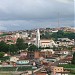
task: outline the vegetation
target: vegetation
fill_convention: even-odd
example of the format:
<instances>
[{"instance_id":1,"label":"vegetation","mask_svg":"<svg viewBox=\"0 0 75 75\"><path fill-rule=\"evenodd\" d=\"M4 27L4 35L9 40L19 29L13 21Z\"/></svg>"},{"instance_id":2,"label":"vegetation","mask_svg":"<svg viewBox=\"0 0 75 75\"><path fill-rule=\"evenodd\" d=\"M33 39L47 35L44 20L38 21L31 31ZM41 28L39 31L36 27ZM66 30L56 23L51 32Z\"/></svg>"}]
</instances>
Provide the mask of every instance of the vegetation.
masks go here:
<instances>
[{"instance_id":1,"label":"vegetation","mask_svg":"<svg viewBox=\"0 0 75 75\"><path fill-rule=\"evenodd\" d=\"M75 64L75 52L74 52L72 60L72 64Z\"/></svg>"},{"instance_id":2,"label":"vegetation","mask_svg":"<svg viewBox=\"0 0 75 75\"><path fill-rule=\"evenodd\" d=\"M38 50L38 47L32 44L30 44L28 49L29 51L33 51Z\"/></svg>"},{"instance_id":3,"label":"vegetation","mask_svg":"<svg viewBox=\"0 0 75 75\"><path fill-rule=\"evenodd\" d=\"M4 52L0 52L0 57L1 59L4 55Z\"/></svg>"},{"instance_id":4,"label":"vegetation","mask_svg":"<svg viewBox=\"0 0 75 75\"><path fill-rule=\"evenodd\" d=\"M5 32L4 34L0 34L0 38L2 36L6 36L7 34Z\"/></svg>"},{"instance_id":5,"label":"vegetation","mask_svg":"<svg viewBox=\"0 0 75 75\"><path fill-rule=\"evenodd\" d=\"M66 68L75 68L75 65L73 64L61 64L63 65L58 65L58 66Z\"/></svg>"},{"instance_id":6,"label":"vegetation","mask_svg":"<svg viewBox=\"0 0 75 75\"><path fill-rule=\"evenodd\" d=\"M32 44L28 45L27 42L26 44L22 38L18 38L16 44L10 44L12 45L7 44L3 41L0 42L0 52L6 52L7 53L8 52L12 54L19 52L20 50L24 50L33 51L38 50L38 49L35 45ZM66 32L59 30L58 32L54 33L50 33L48 32L42 33L41 38L43 39L44 38L48 39L52 38L56 40L58 39L56 38L64 38L75 39L75 33L71 32ZM71 50L73 48L69 47L68 50L70 49ZM56 49L56 47L52 47L54 48L55 51ZM64 48L66 47L61 47ZM42 48L39 48L39 50L40 49ZM61 50L60 48L59 50Z\"/></svg>"},{"instance_id":7,"label":"vegetation","mask_svg":"<svg viewBox=\"0 0 75 75\"><path fill-rule=\"evenodd\" d=\"M0 44L0 52L8 52L9 50L9 45L7 44L3 41L1 41Z\"/></svg>"},{"instance_id":8,"label":"vegetation","mask_svg":"<svg viewBox=\"0 0 75 75\"><path fill-rule=\"evenodd\" d=\"M2 52L13 54L14 54L20 51L20 50L24 50L33 51L38 50L37 46L36 46L32 44L28 45L27 42L26 44L22 38L18 38L16 44L10 44L12 45L7 44L3 41L0 42L0 49L1 55L0 53L1 56L0 57L2 57Z\"/></svg>"},{"instance_id":9,"label":"vegetation","mask_svg":"<svg viewBox=\"0 0 75 75\"><path fill-rule=\"evenodd\" d=\"M10 46L9 44L9 53L11 54L15 54L18 50L17 46L15 44L11 44Z\"/></svg>"},{"instance_id":10,"label":"vegetation","mask_svg":"<svg viewBox=\"0 0 75 75\"><path fill-rule=\"evenodd\" d=\"M4 56L6 57L1 57L0 60L2 61L6 61L10 59L10 57L8 56Z\"/></svg>"},{"instance_id":11,"label":"vegetation","mask_svg":"<svg viewBox=\"0 0 75 75\"><path fill-rule=\"evenodd\" d=\"M0 72L0 75L14 75L10 72L7 72L3 73L5 72Z\"/></svg>"},{"instance_id":12,"label":"vegetation","mask_svg":"<svg viewBox=\"0 0 75 75\"><path fill-rule=\"evenodd\" d=\"M21 66L17 67L0 67L0 71L16 71L17 68L17 71L21 71L32 70L32 66Z\"/></svg>"},{"instance_id":13,"label":"vegetation","mask_svg":"<svg viewBox=\"0 0 75 75\"><path fill-rule=\"evenodd\" d=\"M13 45L12 43L11 45L7 44L3 41L1 41L0 44L0 52L3 52L8 53L8 52L12 53L16 52L17 48L15 44Z\"/></svg>"},{"instance_id":14,"label":"vegetation","mask_svg":"<svg viewBox=\"0 0 75 75\"><path fill-rule=\"evenodd\" d=\"M48 32L46 32L41 35L41 39L50 39L51 38L51 34Z\"/></svg>"},{"instance_id":15,"label":"vegetation","mask_svg":"<svg viewBox=\"0 0 75 75\"><path fill-rule=\"evenodd\" d=\"M18 38L16 44L16 45L18 48L18 50L23 50L27 48L28 46L28 44L23 42L25 41L21 38Z\"/></svg>"},{"instance_id":16,"label":"vegetation","mask_svg":"<svg viewBox=\"0 0 75 75\"><path fill-rule=\"evenodd\" d=\"M74 74L75 75L75 70L70 70L71 75Z\"/></svg>"},{"instance_id":17,"label":"vegetation","mask_svg":"<svg viewBox=\"0 0 75 75\"><path fill-rule=\"evenodd\" d=\"M75 39L75 33L71 32L65 32L61 30L58 30L60 31L50 34L52 33L46 32L41 35L41 39L48 39L52 38L56 40L59 38L64 38Z\"/></svg>"},{"instance_id":18,"label":"vegetation","mask_svg":"<svg viewBox=\"0 0 75 75\"><path fill-rule=\"evenodd\" d=\"M59 38L64 38L75 39L75 33L71 32L65 32L60 30L57 32L52 34L52 37L56 39Z\"/></svg>"}]
</instances>

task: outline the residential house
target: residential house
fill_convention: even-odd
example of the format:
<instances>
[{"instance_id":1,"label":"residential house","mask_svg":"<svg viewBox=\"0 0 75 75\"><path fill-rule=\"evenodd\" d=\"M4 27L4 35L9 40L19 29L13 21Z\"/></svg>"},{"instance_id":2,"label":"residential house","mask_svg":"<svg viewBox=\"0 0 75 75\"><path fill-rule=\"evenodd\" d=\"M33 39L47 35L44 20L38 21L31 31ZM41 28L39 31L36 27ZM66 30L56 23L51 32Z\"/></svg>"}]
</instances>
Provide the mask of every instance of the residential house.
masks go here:
<instances>
[{"instance_id":1,"label":"residential house","mask_svg":"<svg viewBox=\"0 0 75 75\"><path fill-rule=\"evenodd\" d=\"M15 56L11 56L13 57L10 57L10 62L16 62L20 59L19 58Z\"/></svg>"},{"instance_id":2,"label":"residential house","mask_svg":"<svg viewBox=\"0 0 75 75\"><path fill-rule=\"evenodd\" d=\"M64 68L63 67L51 66L51 75L68 75L69 72L68 71L64 71Z\"/></svg>"},{"instance_id":3,"label":"residential house","mask_svg":"<svg viewBox=\"0 0 75 75\"><path fill-rule=\"evenodd\" d=\"M44 57L44 58L52 56L54 53L55 52L51 49L44 49L40 51L40 57Z\"/></svg>"},{"instance_id":4,"label":"residential house","mask_svg":"<svg viewBox=\"0 0 75 75\"><path fill-rule=\"evenodd\" d=\"M56 43L60 46L67 46L65 47L72 45L74 45L74 40L71 40L67 38L58 38L58 39Z\"/></svg>"}]
</instances>

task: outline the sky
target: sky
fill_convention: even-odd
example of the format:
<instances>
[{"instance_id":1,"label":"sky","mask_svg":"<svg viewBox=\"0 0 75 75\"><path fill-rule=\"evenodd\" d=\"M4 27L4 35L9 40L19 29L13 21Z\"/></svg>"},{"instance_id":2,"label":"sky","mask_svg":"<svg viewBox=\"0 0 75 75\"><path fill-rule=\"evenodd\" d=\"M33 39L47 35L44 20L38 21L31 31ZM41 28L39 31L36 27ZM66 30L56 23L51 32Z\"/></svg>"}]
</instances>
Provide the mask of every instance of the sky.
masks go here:
<instances>
[{"instance_id":1,"label":"sky","mask_svg":"<svg viewBox=\"0 0 75 75\"><path fill-rule=\"evenodd\" d=\"M4 30L8 31L19 30L31 29L38 28L58 27L62 27L64 26L68 27L70 26L74 26L74 21L75 23L74 16L75 13L74 12L75 0L0 0L0 30Z\"/></svg>"}]
</instances>

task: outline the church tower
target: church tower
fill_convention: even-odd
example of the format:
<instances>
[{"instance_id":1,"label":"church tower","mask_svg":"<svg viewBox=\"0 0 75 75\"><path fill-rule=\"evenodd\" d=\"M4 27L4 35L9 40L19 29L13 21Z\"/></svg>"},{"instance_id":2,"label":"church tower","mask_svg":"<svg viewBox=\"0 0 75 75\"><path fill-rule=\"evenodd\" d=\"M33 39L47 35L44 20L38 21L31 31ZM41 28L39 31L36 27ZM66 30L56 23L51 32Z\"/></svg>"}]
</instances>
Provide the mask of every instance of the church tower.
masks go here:
<instances>
[{"instance_id":1,"label":"church tower","mask_svg":"<svg viewBox=\"0 0 75 75\"><path fill-rule=\"evenodd\" d=\"M36 45L39 49L40 45L40 34L39 29L37 29L36 36Z\"/></svg>"}]
</instances>

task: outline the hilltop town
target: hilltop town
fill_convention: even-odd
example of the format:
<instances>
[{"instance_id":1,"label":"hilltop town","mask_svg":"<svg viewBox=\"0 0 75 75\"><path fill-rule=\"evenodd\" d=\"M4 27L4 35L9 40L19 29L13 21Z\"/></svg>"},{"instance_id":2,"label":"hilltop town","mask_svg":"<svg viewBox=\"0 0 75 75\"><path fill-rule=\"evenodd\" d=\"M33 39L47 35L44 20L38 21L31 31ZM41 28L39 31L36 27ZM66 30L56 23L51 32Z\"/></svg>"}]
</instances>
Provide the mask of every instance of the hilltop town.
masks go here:
<instances>
[{"instance_id":1,"label":"hilltop town","mask_svg":"<svg viewBox=\"0 0 75 75\"><path fill-rule=\"evenodd\" d=\"M12 31L7 32L3 31L0 31L0 71L1 75L3 75L5 73L9 75L75 75L75 30L74 28L66 27L61 27L59 28L42 28L30 30L26 30Z\"/></svg>"}]
</instances>

